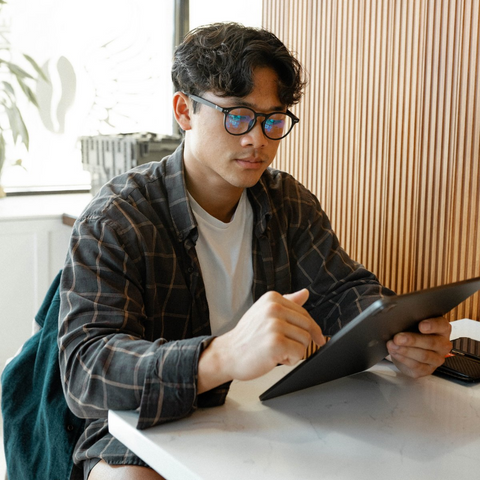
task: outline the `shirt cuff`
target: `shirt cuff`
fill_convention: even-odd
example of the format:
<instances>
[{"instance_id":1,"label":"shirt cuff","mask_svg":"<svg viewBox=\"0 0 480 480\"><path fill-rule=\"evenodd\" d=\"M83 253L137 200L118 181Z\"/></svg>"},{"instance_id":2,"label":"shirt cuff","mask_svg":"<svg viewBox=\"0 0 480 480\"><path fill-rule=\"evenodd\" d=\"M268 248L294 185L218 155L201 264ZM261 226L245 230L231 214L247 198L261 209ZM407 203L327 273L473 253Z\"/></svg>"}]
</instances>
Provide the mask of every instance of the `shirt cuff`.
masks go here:
<instances>
[{"instance_id":1,"label":"shirt cuff","mask_svg":"<svg viewBox=\"0 0 480 480\"><path fill-rule=\"evenodd\" d=\"M169 342L159 346L157 355L152 357L152 363L150 367L151 374L146 377L140 404L137 428L144 429L159 424L179 419L188 416L197 408L197 378L198 362L201 352L211 342L211 337L202 336L183 340Z\"/></svg>"}]
</instances>

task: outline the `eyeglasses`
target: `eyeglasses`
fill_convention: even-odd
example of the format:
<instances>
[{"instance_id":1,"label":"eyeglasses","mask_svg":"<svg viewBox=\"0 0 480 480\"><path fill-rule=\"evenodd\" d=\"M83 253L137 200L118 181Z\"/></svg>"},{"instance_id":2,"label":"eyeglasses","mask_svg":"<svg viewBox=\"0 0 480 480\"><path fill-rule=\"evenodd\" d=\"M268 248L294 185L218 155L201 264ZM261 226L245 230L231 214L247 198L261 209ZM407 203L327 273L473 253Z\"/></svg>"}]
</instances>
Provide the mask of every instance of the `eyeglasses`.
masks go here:
<instances>
[{"instance_id":1,"label":"eyeglasses","mask_svg":"<svg viewBox=\"0 0 480 480\"><path fill-rule=\"evenodd\" d=\"M201 97L191 94L186 94L193 100L220 111L224 114L224 127L229 134L236 136L246 134L254 128L258 117L263 117L264 119L261 123L262 131L267 138L274 140L279 140L287 136L299 120L294 114L289 111L284 112L258 113L248 107L243 107L239 106L227 108L222 107Z\"/></svg>"}]
</instances>

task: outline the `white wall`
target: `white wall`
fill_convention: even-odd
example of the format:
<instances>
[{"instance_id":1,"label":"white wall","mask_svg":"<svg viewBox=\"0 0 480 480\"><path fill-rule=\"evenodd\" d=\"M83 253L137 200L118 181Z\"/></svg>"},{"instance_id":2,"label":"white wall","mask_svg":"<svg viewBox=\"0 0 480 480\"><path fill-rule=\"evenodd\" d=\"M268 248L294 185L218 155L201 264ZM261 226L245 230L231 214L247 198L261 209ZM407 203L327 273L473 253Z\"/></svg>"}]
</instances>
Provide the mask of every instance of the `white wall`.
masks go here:
<instances>
[{"instance_id":1,"label":"white wall","mask_svg":"<svg viewBox=\"0 0 480 480\"><path fill-rule=\"evenodd\" d=\"M91 197L87 194L82 195L55 195L36 197L9 197L0 200L0 329L0 372L7 358L11 357L31 334L32 322L54 277L63 266L72 229L62 223L62 212L79 214Z\"/></svg>"}]
</instances>

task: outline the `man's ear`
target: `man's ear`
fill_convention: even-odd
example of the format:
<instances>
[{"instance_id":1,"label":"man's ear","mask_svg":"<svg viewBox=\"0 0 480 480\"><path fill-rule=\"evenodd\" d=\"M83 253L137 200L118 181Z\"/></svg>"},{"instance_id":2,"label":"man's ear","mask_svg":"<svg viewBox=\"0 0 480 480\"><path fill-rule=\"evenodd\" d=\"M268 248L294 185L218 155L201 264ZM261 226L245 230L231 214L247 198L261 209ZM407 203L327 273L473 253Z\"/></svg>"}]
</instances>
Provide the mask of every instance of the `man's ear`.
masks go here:
<instances>
[{"instance_id":1,"label":"man's ear","mask_svg":"<svg viewBox=\"0 0 480 480\"><path fill-rule=\"evenodd\" d=\"M191 101L184 93L180 92L176 92L173 97L173 105L174 115L177 122L182 130L186 131L191 129Z\"/></svg>"}]
</instances>

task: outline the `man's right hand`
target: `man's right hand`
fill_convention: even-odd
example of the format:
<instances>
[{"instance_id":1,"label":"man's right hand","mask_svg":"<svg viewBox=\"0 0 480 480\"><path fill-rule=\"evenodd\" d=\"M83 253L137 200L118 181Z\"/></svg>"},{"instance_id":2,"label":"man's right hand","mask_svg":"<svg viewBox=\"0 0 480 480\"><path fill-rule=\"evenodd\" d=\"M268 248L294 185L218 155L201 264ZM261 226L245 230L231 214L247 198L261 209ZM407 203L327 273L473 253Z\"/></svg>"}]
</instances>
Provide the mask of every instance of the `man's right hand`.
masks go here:
<instances>
[{"instance_id":1,"label":"man's right hand","mask_svg":"<svg viewBox=\"0 0 480 480\"><path fill-rule=\"evenodd\" d=\"M269 292L262 296L245 314L234 329L214 339L200 356L198 370L198 393L202 393L234 379L241 380L249 380L262 376L279 364L294 365L304 357L306 349L313 340L319 347L325 343L325 339L318 325L303 307L308 298L308 290L303 290L283 296L275 292Z\"/></svg>"}]
</instances>

